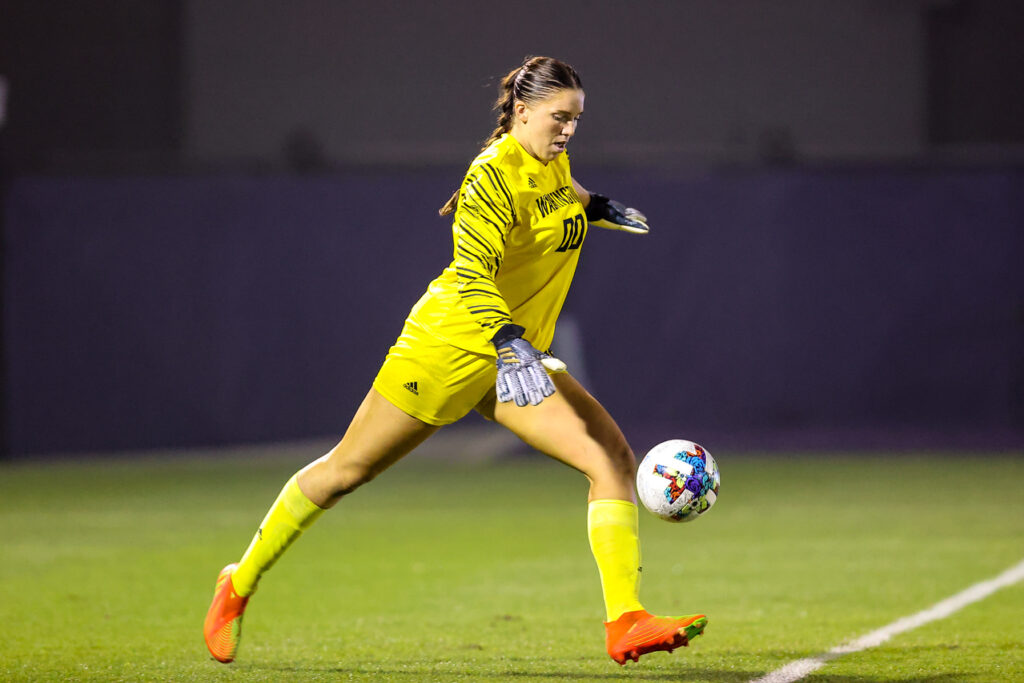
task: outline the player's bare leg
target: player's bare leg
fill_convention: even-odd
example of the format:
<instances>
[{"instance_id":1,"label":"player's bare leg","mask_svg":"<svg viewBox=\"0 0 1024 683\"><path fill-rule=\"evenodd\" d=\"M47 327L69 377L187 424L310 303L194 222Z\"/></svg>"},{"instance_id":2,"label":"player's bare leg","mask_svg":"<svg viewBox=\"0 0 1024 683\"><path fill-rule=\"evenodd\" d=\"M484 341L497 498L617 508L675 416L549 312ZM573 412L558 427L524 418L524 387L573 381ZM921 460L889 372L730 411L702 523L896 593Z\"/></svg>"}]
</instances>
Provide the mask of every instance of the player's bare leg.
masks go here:
<instances>
[{"instance_id":1,"label":"player's bare leg","mask_svg":"<svg viewBox=\"0 0 1024 683\"><path fill-rule=\"evenodd\" d=\"M681 617L656 617L645 611L638 599L640 566L637 513L634 494L635 458L622 432L604 407L567 373L552 374L557 392L538 405L520 407L510 403L485 402L477 409L484 415L505 426L534 448L579 470L589 479L588 534L601 575L607 613L606 646L609 654L619 665L651 652L672 650L685 645L704 630L708 618L700 614Z\"/></svg>"},{"instance_id":2,"label":"player's bare leg","mask_svg":"<svg viewBox=\"0 0 1024 683\"><path fill-rule=\"evenodd\" d=\"M613 499L635 502L634 482L636 463L634 455L620 429L606 409L567 372L551 374L557 391L538 405L520 407L511 402L495 403L493 394L477 408L480 413L509 429L530 446L580 471L590 480L589 500Z\"/></svg>"},{"instance_id":3,"label":"player's bare leg","mask_svg":"<svg viewBox=\"0 0 1024 683\"><path fill-rule=\"evenodd\" d=\"M227 565L218 576L214 596L204 623L204 635L208 648L215 659L224 663L234 661L241 636L241 624L245 609L259 579L302 532L326 509L332 506L343 496L369 481L410 452L438 429L406 414L381 396L376 390L370 389L341 441L325 455L304 468L289 480L268 513L240 562Z\"/></svg>"},{"instance_id":4,"label":"player's bare leg","mask_svg":"<svg viewBox=\"0 0 1024 683\"><path fill-rule=\"evenodd\" d=\"M319 507L326 509L332 507L339 499L375 477L409 453L439 429L407 414L371 388L339 443L325 455L303 468L298 475L298 484L306 496Z\"/></svg>"}]
</instances>

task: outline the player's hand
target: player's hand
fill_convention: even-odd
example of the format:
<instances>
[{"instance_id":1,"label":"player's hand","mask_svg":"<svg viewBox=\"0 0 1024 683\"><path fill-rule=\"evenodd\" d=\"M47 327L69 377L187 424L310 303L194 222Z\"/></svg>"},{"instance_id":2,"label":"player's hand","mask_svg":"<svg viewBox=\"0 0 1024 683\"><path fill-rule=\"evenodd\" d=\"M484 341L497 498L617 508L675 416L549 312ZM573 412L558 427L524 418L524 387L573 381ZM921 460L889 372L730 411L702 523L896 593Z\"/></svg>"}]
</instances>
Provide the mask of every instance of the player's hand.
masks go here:
<instances>
[{"instance_id":1,"label":"player's hand","mask_svg":"<svg viewBox=\"0 0 1024 683\"><path fill-rule=\"evenodd\" d=\"M620 230L636 234L647 234L649 230L646 216L634 208L629 208L617 201L596 193L590 193L590 200L585 212L589 224L606 229Z\"/></svg>"},{"instance_id":2,"label":"player's hand","mask_svg":"<svg viewBox=\"0 0 1024 683\"><path fill-rule=\"evenodd\" d=\"M538 405L545 398L555 393L555 387L547 373L547 369L556 372L565 370L567 366L561 361L536 349L526 340L520 337L526 330L520 326L510 324L502 327L492 340L497 350L497 369L496 392L498 402L505 402L514 400L517 406Z\"/></svg>"}]
</instances>

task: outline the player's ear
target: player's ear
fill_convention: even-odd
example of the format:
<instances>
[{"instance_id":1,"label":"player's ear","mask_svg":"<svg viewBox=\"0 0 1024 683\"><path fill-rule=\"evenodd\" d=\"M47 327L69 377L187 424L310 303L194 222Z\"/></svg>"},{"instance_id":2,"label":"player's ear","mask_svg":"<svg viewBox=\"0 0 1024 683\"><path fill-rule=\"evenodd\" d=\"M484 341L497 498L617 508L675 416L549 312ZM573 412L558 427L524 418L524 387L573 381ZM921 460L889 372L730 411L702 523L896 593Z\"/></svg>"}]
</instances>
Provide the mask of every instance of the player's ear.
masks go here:
<instances>
[{"instance_id":1,"label":"player's ear","mask_svg":"<svg viewBox=\"0 0 1024 683\"><path fill-rule=\"evenodd\" d=\"M527 123L529 116L529 109L525 102L521 100L516 100L513 106L513 110L516 120L523 124Z\"/></svg>"}]
</instances>

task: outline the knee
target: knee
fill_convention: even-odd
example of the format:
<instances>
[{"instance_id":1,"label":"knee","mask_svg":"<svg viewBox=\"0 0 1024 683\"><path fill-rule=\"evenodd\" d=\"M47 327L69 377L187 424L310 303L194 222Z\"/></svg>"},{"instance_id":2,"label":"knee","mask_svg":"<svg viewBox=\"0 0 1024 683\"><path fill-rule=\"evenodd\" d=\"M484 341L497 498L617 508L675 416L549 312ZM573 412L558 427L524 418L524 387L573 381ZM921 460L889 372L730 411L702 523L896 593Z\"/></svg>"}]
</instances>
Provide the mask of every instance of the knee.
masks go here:
<instances>
[{"instance_id":1,"label":"knee","mask_svg":"<svg viewBox=\"0 0 1024 683\"><path fill-rule=\"evenodd\" d=\"M331 507L339 500L375 478L381 471L365 463L336 457L329 454L309 465L304 473L304 479L299 483L314 502L322 507Z\"/></svg>"},{"instance_id":2,"label":"knee","mask_svg":"<svg viewBox=\"0 0 1024 683\"><path fill-rule=\"evenodd\" d=\"M635 478L636 472L636 462L634 452L624 440L609 450L609 459L612 467L619 476L626 480L631 481Z\"/></svg>"},{"instance_id":3,"label":"knee","mask_svg":"<svg viewBox=\"0 0 1024 683\"><path fill-rule=\"evenodd\" d=\"M593 459L595 466L594 471L587 473L592 480L604 480L627 484L632 482L636 474L636 464L633 451L624 440L602 445L601 450L601 457Z\"/></svg>"},{"instance_id":4,"label":"knee","mask_svg":"<svg viewBox=\"0 0 1024 683\"><path fill-rule=\"evenodd\" d=\"M344 462L335 465L329 469L328 486L331 491L332 497L337 498L350 494L363 485L373 480L380 473L372 467L363 463L355 462Z\"/></svg>"}]
</instances>

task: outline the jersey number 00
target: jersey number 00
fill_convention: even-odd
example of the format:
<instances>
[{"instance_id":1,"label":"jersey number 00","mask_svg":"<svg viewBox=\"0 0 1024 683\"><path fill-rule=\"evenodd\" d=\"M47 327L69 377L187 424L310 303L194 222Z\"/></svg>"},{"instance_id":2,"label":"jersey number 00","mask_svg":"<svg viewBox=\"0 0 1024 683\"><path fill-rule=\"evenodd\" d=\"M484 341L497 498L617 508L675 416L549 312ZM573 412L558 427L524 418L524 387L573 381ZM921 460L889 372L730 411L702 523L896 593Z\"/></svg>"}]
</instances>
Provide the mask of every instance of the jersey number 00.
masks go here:
<instances>
[{"instance_id":1,"label":"jersey number 00","mask_svg":"<svg viewBox=\"0 0 1024 683\"><path fill-rule=\"evenodd\" d=\"M564 252L571 249L578 249L582 243L585 233L585 224L583 214L578 214L573 218L567 218L563 220L563 238L560 246L555 250L558 252Z\"/></svg>"}]
</instances>

